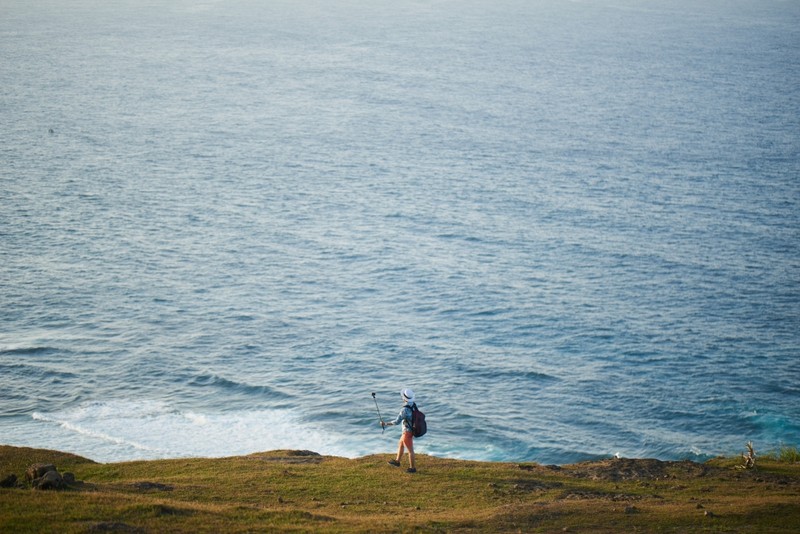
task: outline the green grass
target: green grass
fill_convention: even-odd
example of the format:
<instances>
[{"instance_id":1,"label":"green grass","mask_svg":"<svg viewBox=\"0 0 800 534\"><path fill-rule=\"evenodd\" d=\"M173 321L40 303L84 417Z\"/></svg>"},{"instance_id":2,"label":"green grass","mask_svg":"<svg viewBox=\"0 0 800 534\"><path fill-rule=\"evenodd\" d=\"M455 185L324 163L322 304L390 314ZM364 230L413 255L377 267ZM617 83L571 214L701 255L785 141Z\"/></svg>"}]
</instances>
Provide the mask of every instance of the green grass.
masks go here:
<instances>
[{"instance_id":1,"label":"green grass","mask_svg":"<svg viewBox=\"0 0 800 534\"><path fill-rule=\"evenodd\" d=\"M0 446L0 478L11 472L22 478L28 465L39 462L54 463L61 472L72 471L83 483L65 491L37 491L26 488L0 489L0 532L412 532L765 532L793 532L800 523L800 465L774 457L760 457L755 470L737 469L740 459L722 458L703 464L646 460L608 460L553 468L534 464L474 462L418 456L418 473L413 475L385 464L390 455L349 459L311 455L292 451L275 451L240 457L213 459L181 459L103 464L61 452Z\"/></svg>"},{"instance_id":2,"label":"green grass","mask_svg":"<svg viewBox=\"0 0 800 534\"><path fill-rule=\"evenodd\" d=\"M763 457L786 463L800 463L800 450L795 446L783 446L776 451L769 452Z\"/></svg>"}]
</instances>

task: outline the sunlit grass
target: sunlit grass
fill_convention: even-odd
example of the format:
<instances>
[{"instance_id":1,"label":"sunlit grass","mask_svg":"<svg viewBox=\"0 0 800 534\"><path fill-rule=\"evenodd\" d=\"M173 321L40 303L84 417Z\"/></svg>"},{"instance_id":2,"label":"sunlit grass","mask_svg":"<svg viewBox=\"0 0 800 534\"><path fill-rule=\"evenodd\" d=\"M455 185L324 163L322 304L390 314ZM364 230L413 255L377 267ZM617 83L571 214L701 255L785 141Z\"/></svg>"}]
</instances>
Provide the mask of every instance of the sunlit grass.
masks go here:
<instances>
[{"instance_id":1,"label":"sunlit grass","mask_svg":"<svg viewBox=\"0 0 800 534\"><path fill-rule=\"evenodd\" d=\"M66 491L34 491L28 487L0 490L0 532L82 532L93 531L194 532L384 532L414 531L541 532L685 532L690 531L791 532L800 521L800 465L762 456L754 470L737 469L737 458L720 458L705 464L614 459L555 468L532 464L474 462L419 456L417 475L386 465L387 456L371 456L353 460L289 451L275 451L234 458L157 460L103 464L55 451L0 447L0 477L13 472L22 478L28 464L40 462L53 463L62 471L72 471L84 483Z\"/></svg>"}]
</instances>

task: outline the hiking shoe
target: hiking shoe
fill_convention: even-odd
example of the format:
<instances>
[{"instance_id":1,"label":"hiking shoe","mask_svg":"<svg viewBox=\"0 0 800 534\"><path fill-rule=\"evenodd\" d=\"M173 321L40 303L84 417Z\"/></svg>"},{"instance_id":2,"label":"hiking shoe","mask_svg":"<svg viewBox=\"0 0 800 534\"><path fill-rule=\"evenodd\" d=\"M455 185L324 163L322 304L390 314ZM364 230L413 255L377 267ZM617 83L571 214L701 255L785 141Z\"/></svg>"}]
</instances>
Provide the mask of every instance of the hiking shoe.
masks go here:
<instances>
[{"instance_id":1,"label":"hiking shoe","mask_svg":"<svg viewBox=\"0 0 800 534\"><path fill-rule=\"evenodd\" d=\"M387 462L387 463L393 466L399 467L401 463L395 460L391 460Z\"/></svg>"},{"instance_id":2,"label":"hiking shoe","mask_svg":"<svg viewBox=\"0 0 800 534\"><path fill-rule=\"evenodd\" d=\"M409 473L415 473L418 471L414 468L408 468L406 472Z\"/></svg>"}]
</instances>

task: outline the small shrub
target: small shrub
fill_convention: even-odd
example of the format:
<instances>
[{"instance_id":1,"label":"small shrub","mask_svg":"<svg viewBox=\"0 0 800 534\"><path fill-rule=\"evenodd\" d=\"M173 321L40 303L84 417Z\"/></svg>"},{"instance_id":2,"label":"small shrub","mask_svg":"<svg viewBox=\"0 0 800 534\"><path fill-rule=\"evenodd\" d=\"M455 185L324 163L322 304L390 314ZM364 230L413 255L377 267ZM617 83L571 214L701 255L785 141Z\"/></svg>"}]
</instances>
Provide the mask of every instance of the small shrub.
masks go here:
<instances>
[{"instance_id":1,"label":"small shrub","mask_svg":"<svg viewBox=\"0 0 800 534\"><path fill-rule=\"evenodd\" d=\"M777 456L780 461L788 463L796 463L800 462L800 451L797 446L782 446L779 450Z\"/></svg>"},{"instance_id":2,"label":"small shrub","mask_svg":"<svg viewBox=\"0 0 800 534\"><path fill-rule=\"evenodd\" d=\"M800 463L800 451L797 446L791 446L785 445L780 447L777 451L771 451L763 456L763 457L776 461L789 464Z\"/></svg>"}]
</instances>

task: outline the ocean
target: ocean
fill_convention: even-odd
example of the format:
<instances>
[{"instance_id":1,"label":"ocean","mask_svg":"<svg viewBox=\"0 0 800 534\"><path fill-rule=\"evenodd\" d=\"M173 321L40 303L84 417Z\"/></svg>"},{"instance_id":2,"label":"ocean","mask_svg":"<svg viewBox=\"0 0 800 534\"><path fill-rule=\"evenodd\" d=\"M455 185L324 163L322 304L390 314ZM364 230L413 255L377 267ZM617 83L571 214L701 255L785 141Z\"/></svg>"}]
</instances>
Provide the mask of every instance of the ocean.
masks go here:
<instances>
[{"instance_id":1,"label":"ocean","mask_svg":"<svg viewBox=\"0 0 800 534\"><path fill-rule=\"evenodd\" d=\"M698 460L741 453L750 440L758 453L800 444L800 2L775 0L417 1L355 0L2 0L0 15L0 443L69 451L103 462L158 458L231 456L276 449L302 449L346 457L395 452L398 430L377 424L397 416L401 387L414 388L430 432L416 443L417 452L449 458L560 464L613 456Z\"/></svg>"}]
</instances>

